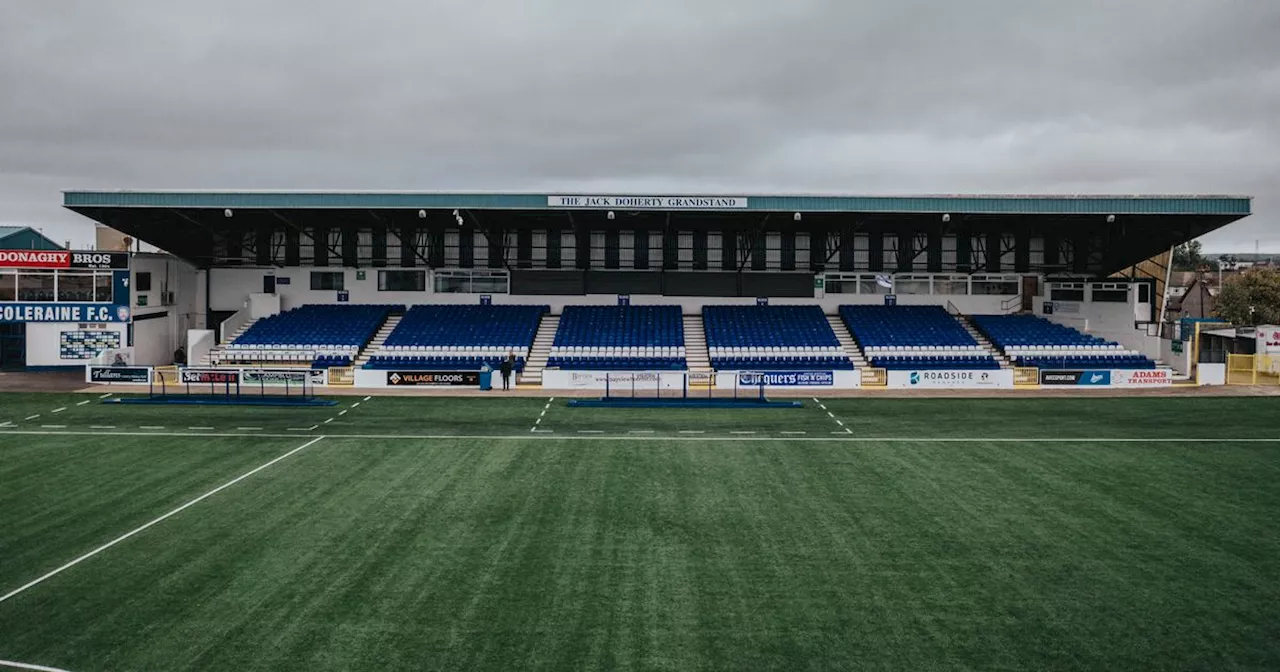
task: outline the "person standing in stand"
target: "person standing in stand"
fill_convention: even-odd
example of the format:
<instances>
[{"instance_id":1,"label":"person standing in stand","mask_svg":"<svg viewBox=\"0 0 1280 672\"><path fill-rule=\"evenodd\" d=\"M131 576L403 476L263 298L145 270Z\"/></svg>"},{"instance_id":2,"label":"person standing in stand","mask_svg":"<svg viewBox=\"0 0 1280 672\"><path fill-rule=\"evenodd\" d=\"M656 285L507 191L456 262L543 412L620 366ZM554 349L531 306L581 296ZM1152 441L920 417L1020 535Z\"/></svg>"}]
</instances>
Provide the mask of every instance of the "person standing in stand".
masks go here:
<instances>
[{"instance_id":1,"label":"person standing in stand","mask_svg":"<svg viewBox=\"0 0 1280 672\"><path fill-rule=\"evenodd\" d=\"M503 390L506 391L510 389L510 380L515 364L515 358L514 353L509 351L508 355L503 359L500 365L500 372L502 380Z\"/></svg>"}]
</instances>

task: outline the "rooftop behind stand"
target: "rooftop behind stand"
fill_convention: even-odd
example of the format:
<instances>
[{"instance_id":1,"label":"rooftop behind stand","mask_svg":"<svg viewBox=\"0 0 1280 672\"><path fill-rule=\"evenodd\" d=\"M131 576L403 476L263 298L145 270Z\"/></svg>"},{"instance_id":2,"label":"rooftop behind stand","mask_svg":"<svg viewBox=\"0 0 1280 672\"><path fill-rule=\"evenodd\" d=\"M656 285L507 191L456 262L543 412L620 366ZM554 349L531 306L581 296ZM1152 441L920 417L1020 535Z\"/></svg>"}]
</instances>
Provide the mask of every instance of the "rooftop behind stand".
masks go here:
<instances>
[{"instance_id":1,"label":"rooftop behind stand","mask_svg":"<svg viewBox=\"0 0 1280 672\"><path fill-rule=\"evenodd\" d=\"M853 369L853 364L841 347L820 306L708 306L703 309L704 324L711 363L716 370L814 370Z\"/></svg>"},{"instance_id":2,"label":"rooftop behind stand","mask_svg":"<svg viewBox=\"0 0 1280 672\"><path fill-rule=\"evenodd\" d=\"M584 370L650 370L667 369L682 370L687 368L682 310L677 306L566 306L561 316L547 365L554 368Z\"/></svg>"},{"instance_id":3,"label":"rooftop behind stand","mask_svg":"<svg viewBox=\"0 0 1280 672\"><path fill-rule=\"evenodd\" d=\"M843 305L839 308L842 320L861 345L871 366L888 369L998 369L999 364L965 329L956 319L940 306Z\"/></svg>"},{"instance_id":4,"label":"rooftop behind stand","mask_svg":"<svg viewBox=\"0 0 1280 672\"><path fill-rule=\"evenodd\" d=\"M517 355L516 370L522 370L541 318L550 308L545 305L420 305L412 307L388 337L386 343L370 360L365 368L386 369L454 370L476 370L485 364L495 368L509 352Z\"/></svg>"},{"instance_id":5,"label":"rooftop behind stand","mask_svg":"<svg viewBox=\"0 0 1280 672\"><path fill-rule=\"evenodd\" d=\"M972 318L976 327L1019 366L1031 366L1048 369L1102 368L1116 369L1131 369L1154 368L1155 362L1140 354L1126 349L1121 345L1033 315L976 315Z\"/></svg>"}]
</instances>

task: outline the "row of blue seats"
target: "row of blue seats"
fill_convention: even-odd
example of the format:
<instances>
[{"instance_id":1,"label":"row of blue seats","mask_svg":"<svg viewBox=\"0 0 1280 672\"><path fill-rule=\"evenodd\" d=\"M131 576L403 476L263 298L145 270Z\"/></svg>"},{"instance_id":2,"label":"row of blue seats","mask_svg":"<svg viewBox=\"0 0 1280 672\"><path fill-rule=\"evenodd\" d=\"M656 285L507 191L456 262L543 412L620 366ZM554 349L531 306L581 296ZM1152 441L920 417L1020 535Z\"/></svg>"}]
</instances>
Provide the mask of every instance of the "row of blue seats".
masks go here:
<instances>
[{"instance_id":1,"label":"row of blue seats","mask_svg":"<svg viewBox=\"0 0 1280 672\"><path fill-rule=\"evenodd\" d=\"M1019 315L974 315L972 319L976 327L983 333L998 347L1002 349L1012 346L1049 346L1056 345L1073 346L1096 345L1115 345L1111 341L1086 334L1067 326L1050 321L1035 315L1017 314Z\"/></svg>"},{"instance_id":2,"label":"row of blue seats","mask_svg":"<svg viewBox=\"0 0 1280 672\"><path fill-rule=\"evenodd\" d=\"M687 361L683 358L616 357L551 357L548 361L547 367L572 370L687 370Z\"/></svg>"},{"instance_id":3,"label":"row of blue seats","mask_svg":"<svg viewBox=\"0 0 1280 672\"><path fill-rule=\"evenodd\" d=\"M545 305L418 305L411 308L388 337L385 346L456 346L477 348L496 346L526 349L532 344L541 316L551 308Z\"/></svg>"},{"instance_id":4,"label":"row of blue seats","mask_svg":"<svg viewBox=\"0 0 1280 672\"><path fill-rule=\"evenodd\" d=\"M234 341L233 346L262 345L285 345L362 346L369 341L392 310L404 306L376 305L306 305L279 314L260 319Z\"/></svg>"},{"instance_id":5,"label":"row of blue seats","mask_svg":"<svg viewBox=\"0 0 1280 672\"><path fill-rule=\"evenodd\" d=\"M711 359L711 366L717 370L851 370L855 367L847 357L801 357L791 358L769 357L716 357Z\"/></svg>"},{"instance_id":6,"label":"row of blue seats","mask_svg":"<svg viewBox=\"0 0 1280 672\"><path fill-rule=\"evenodd\" d=\"M479 370L486 365L495 371L501 366L501 358L485 357L433 357L411 356L375 356L363 368L386 370L398 369L419 370L453 370L466 371ZM526 362L523 357L517 357L514 368L517 371L522 371Z\"/></svg>"},{"instance_id":7,"label":"row of blue seats","mask_svg":"<svg viewBox=\"0 0 1280 672\"><path fill-rule=\"evenodd\" d=\"M682 312L679 306L566 306L561 315L553 344L558 347L584 346L589 347L677 347L685 345Z\"/></svg>"},{"instance_id":8,"label":"row of blue seats","mask_svg":"<svg viewBox=\"0 0 1280 672\"><path fill-rule=\"evenodd\" d=\"M843 305L838 309L843 322L863 347L952 346L974 346L978 343L953 316L940 306Z\"/></svg>"},{"instance_id":9,"label":"row of blue seats","mask_svg":"<svg viewBox=\"0 0 1280 672\"><path fill-rule=\"evenodd\" d=\"M323 355L315 358L312 363L313 368L321 368L344 367L352 366L352 357L343 355Z\"/></svg>"},{"instance_id":10,"label":"row of blue seats","mask_svg":"<svg viewBox=\"0 0 1280 672\"><path fill-rule=\"evenodd\" d=\"M839 347L839 342L820 306L706 306L702 312L707 343L708 347Z\"/></svg>"},{"instance_id":11,"label":"row of blue seats","mask_svg":"<svg viewBox=\"0 0 1280 672\"><path fill-rule=\"evenodd\" d=\"M1044 369L1152 369L1156 368L1155 362L1143 356L1102 357L1080 356L1068 356L1066 357L1019 357L1014 359L1014 363L1018 366L1033 367Z\"/></svg>"},{"instance_id":12,"label":"row of blue seats","mask_svg":"<svg viewBox=\"0 0 1280 672\"><path fill-rule=\"evenodd\" d=\"M998 362L992 358L987 358L967 361L941 358L901 358L890 362L885 358L874 359L870 364L874 367L890 370L998 370L1000 367Z\"/></svg>"}]
</instances>

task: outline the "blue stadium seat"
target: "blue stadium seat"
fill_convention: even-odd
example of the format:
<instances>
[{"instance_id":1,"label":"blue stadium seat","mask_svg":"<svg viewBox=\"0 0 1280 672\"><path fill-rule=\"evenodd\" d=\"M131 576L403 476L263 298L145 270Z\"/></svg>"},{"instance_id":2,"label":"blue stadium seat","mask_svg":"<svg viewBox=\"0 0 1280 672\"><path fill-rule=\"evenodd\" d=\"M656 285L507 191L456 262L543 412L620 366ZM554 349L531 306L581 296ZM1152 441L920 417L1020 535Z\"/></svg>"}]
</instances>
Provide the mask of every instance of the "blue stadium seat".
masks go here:
<instances>
[{"instance_id":1,"label":"blue stadium seat","mask_svg":"<svg viewBox=\"0 0 1280 672\"><path fill-rule=\"evenodd\" d=\"M516 355L516 371L523 370L541 318L550 308L545 305L445 305L416 305L408 311L384 344L364 367L374 369L457 370L477 370L486 365L496 368L509 352Z\"/></svg>"},{"instance_id":2,"label":"blue stadium seat","mask_svg":"<svg viewBox=\"0 0 1280 672\"><path fill-rule=\"evenodd\" d=\"M303 306L260 319L225 348L217 363L237 362L267 365L274 363L309 363L320 366L348 366L358 353L373 337L380 326L392 312L403 310L403 306L387 305L339 305L325 304Z\"/></svg>"},{"instance_id":3,"label":"blue stadium seat","mask_svg":"<svg viewBox=\"0 0 1280 672\"><path fill-rule=\"evenodd\" d=\"M859 343L870 364L875 367L893 370L983 370L1000 368L999 362L984 349L953 316L940 306L843 305L839 308L842 320Z\"/></svg>"},{"instance_id":4,"label":"blue stadium seat","mask_svg":"<svg viewBox=\"0 0 1280 672\"><path fill-rule=\"evenodd\" d=\"M974 325L1017 365L1045 369L1155 369L1155 362L1146 356L1126 349L1120 344L1083 333L1075 329L1034 315L1019 314L1015 315L974 315Z\"/></svg>"},{"instance_id":5,"label":"blue stadium seat","mask_svg":"<svg viewBox=\"0 0 1280 672\"><path fill-rule=\"evenodd\" d=\"M702 310L711 366L718 370L851 370L854 364L842 349L820 306L707 306Z\"/></svg>"},{"instance_id":6,"label":"blue stadium seat","mask_svg":"<svg viewBox=\"0 0 1280 672\"><path fill-rule=\"evenodd\" d=\"M683 370L687 368L682 312L679 306L566 306L561 316L547 367L553 368L581 370Z\"/></svg>"}]
</instances>

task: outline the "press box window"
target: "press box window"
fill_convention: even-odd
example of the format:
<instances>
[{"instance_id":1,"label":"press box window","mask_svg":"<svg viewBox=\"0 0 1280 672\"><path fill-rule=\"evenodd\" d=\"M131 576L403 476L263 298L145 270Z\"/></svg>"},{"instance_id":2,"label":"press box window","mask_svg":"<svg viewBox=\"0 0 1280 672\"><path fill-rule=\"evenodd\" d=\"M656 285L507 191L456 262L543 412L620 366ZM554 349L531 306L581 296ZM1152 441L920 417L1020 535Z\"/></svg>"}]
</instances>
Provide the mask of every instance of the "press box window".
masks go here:
<instances>
[{"instance_id":1,"label":"press box window","mask_svg":"<svg viewBox=\"0 0 1280 672\"><path fill-rule=\"evenodd\" d=\"M425 291L425 285L426 275L425 271L378 271L378 291L413 291L420 292Z\"/></svg>"},{"instance_id":2,"label":"press box window","mask_svg":"<svg viewBox=\"0 0 1280 672\"><path fill-rule=\"evenodd\" d=\"M151 291L152 280L152 276L150 272L137 272L135 275L135 292L147 292Z\"/></svg>"},{"instance_id":3,"label":"press box window","mask_svg":"<svg viewBox=\"0 0 1280 672\"><path fill-rule=\"evenodd\" d=\"M311 286L311 290L345 290L344 283L345 274L342 272L311 272L310 276Z\"/></svg>"}]
</instances>

